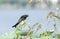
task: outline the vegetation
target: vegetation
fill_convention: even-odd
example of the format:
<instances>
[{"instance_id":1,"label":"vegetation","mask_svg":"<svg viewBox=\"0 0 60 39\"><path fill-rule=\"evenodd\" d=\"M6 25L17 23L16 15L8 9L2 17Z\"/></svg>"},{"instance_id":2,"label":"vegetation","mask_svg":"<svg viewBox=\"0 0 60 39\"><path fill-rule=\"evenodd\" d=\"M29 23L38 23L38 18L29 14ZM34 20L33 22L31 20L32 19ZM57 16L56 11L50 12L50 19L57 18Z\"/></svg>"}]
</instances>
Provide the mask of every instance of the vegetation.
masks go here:
<instances>
[{"instance_id":1,"label":"vegetation","mask_svg":"<svg viewBox=\"0 0 60 39\"><path fill-rule=\"evenodd\" d=\"M32 23L29 23L27 24L29 29L27 30L22 30L25 26L26 22L24 21L22 21L15 29L14 27L14 31L10 33L6 33L0 36L0 39L60 39L60 34L56 34L56 32L54 36L53 34L56 30L57 29L56 26L57 26L56 23L57 25L56 20L54 20L54 25L53 23L54 29L47 31L48 30L43 31L45 32L39 33L39 37L38 35L37 37L38 33L36 36L35 34L34 36L34 32L35 32L36 35L36 31L37 32L40 28L41 30L42 25L43 24L39 23L38 22L32 25L30 24ZM49 12L47 16L46 17L48 21L49 17L53 17L51 19L54 17L60 20L60 17L58 16L56 16L56 14L52 12ZM34 30L36 27L36 30L34 31Z\"/></svg>"}]
</instances>

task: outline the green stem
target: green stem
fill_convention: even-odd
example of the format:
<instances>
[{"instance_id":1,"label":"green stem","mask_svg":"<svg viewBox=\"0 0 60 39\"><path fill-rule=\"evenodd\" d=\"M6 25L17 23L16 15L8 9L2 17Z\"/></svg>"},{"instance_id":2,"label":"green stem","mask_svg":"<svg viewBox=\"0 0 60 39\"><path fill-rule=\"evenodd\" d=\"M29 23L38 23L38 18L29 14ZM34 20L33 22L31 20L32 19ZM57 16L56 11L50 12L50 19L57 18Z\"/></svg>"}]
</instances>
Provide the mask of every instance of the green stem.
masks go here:
<instances>
[{"instance_id":1,"label":"green stem","mask_svg":"<svg viewBox=\"0 0 60 39\"><path fill-rule=\"evenodd\" d=\"M55 17L59 19L60 19L60 16L52 15Z\"/></svg>"}]
</instances>

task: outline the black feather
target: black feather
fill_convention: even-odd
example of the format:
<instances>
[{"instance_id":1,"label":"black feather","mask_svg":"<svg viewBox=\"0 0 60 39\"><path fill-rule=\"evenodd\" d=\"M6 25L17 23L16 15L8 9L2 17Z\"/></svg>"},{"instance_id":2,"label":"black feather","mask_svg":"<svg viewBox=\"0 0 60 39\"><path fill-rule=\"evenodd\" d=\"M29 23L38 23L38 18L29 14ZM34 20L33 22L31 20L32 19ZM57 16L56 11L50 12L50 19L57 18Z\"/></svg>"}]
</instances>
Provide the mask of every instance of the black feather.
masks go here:
<instances>
[{"instance_id":1,"label":"black feather","mask_svg":"<svg viewBox=\"0 0 60 39\"><path fill-rule=\"evenodd\" d=\"M20 23L17 23L13 26L11 26L16 28L16 26Z\"/></svg>"},{"instance_id":2,"label":"black feather","mask_svg":"<svg viewBox=\"0 0 60 39\"><path fill-rule=\"evenodd\" d=\"M22 15L16 24L13 26L11 26L16 28L17 25L21 22L25 20L27 20L25 19L29 16L27 15Z\"/></svg>"}]
</instances>

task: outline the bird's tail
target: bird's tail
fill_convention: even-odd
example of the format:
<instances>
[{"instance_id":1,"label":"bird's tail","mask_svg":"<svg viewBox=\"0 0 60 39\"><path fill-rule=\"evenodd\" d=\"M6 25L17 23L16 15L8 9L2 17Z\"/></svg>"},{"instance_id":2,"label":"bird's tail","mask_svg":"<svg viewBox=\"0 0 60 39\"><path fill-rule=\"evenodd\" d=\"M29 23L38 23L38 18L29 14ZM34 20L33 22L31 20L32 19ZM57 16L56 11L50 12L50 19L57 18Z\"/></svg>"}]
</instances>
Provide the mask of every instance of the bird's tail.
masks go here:
<instances>
[{"instance_id":1,"label":"bird's tail","mask_svg":"<svg viewBox=\"0 0 60 39\"><path fill-rule=\"evenodd\" d=\"M12 29L14 26L16 29L16 26L20 23L16 23L13 27L12 25Z\"/></svg>"}]
</instances>

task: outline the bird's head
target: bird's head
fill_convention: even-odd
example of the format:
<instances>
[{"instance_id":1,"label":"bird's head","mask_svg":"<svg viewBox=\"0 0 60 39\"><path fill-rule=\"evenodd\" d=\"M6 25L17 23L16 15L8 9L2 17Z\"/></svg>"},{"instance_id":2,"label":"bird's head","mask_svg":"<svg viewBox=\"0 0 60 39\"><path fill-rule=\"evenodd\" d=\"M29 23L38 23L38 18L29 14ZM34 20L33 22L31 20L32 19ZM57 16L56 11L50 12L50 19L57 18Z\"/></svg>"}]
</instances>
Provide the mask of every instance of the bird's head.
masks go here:
<instances>
[{"instance_id":1,"label":"bird's head","mask_svg":"<svg viewBox=\"0 0 60 39\"><path fill-rule=\"evenodd\" d=\"M22 15L20 19L25 20L28 16L29 15Z\"/></svg>"},{"instance_id":2,"label":"bird's head","mask_svg":"<svg viewBox=\"0 0 60 39\"><path fill-rule=\"evenodd\" d=\"M28 15L23 15L24 17L28 17Z\"/></svg>"},{"instance_id":3,"label":"bird's head","mask_svg":"<svg viewBox=\"0 0 60 39\"><path fill-rule=\"evenodd\" d=\"M29 16L27 15L22 15L21 18L27 18Z\"/></svg>"}]
</instances>

